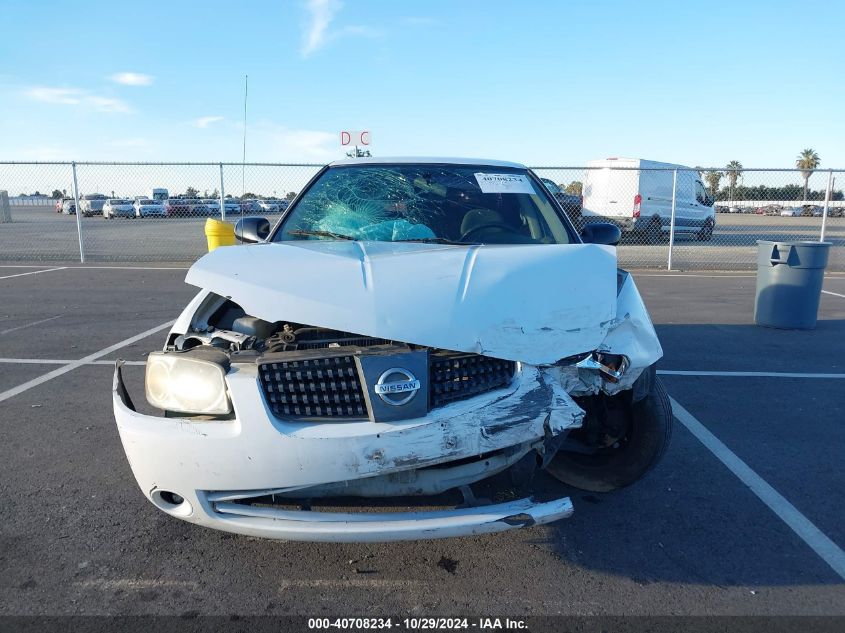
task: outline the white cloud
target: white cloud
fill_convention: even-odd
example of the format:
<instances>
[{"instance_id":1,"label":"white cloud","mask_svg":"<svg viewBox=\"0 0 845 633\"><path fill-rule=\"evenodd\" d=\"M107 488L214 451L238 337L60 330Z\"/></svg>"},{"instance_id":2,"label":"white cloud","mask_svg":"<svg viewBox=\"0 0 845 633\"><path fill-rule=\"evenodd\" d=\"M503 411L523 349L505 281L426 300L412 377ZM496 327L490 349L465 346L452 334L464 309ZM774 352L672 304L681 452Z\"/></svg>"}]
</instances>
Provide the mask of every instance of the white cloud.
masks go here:
<instances>
[{"instance_id":1,"label":"white cloud","mask_svg":"<svg viewBox=\"0 0 845 633\"><path fill-rule=\"evenodd\" d=\"M302 55L307 56L322 47L326 43L328 26L342 6L340 0L306 0L306 10L309 14L309 21L303 38Z\"/></svg>"},{"instance_id":2,"label":"white cloud","mask_svg":"<svg viewBox=\"0 0 845 633\"><path fill-rule=\"evenodd\" d=\"M275 134L273 138L281 154L289 159L299 155L310 158L319 159L335 158L338 154L338 135L334 133L311 130L282 130Z\"/></svg>"},{"instance_id":3,"label":"white cloud","mask_svg":"<svg viewBox=\"0 0 845 633\"><path fill-rule=\"evenodd\" d=\"M247 161L300 162L305 161L324 162L344 157L339 144L339 137L337 133L317 130L288 128L270 121L265 120L249 126L248 137L248 146Z\"/></svg>"},{"instance_id":4,"label":"white cloud","mask_svg":"<svg viewBox=\"0 0 845 633\"><path fill-rule=\"evenodd\" d=\"M70 105L76 105L81 103L82 90L71 88L59 88L35 87L26 91L27 96L35 100L50 103L54 103Z\"/></svg>"},{"instance_id":5,"label":"white cloud","mask_svg":"<svg viewBox=\"0 0 845 633\"><path fill-rule=\"evenodd\" d=\"M224 120L224 117L220 116L206 116L195 119L191 124L198 128L206 128L213 124Z\"/></svg>"},{"instance_id":6,"label":"white cloud","mask_svg":"<svg viewBox=\"0 0 845 633\"><path fill-rule=\"evenodd\" d=\"M119 84L131 86L148 86L152 84L154 79L153 76L141 73L127 72L115 73L110 77L111 81Z\"/></svg>"},{"instance_id":7,"label":"white cloud","mask_svg":"<svg viewBox=\"0 0 845 633\"><path fill-rule=\"evenodd\" d=\"M373 38L382 36L382 32L369 26L361 25L348 25L337 28L330 28L332 22L343 6L342 0L306 0L305 7L308 14L308 19L303 32L303 39L301 53L303 57L307 57L330 42L342 38L355 36Z\"/></svg>"},{"instance_id":8,"label":"white cloud","mask_svg":"<svg viewBox=\"0 0 845 633\"><path fill-rule=\"evenodd\" d=\"M97 110L102 112L115 113L128 113L132 111L130 107L123 101L119 99L113 98L102 97L91 95L84 98L84 103L89 104Z\"/></svg>"},{"instance_id":9,"label":"white cloud","mask_svg":"<svg viewBox=\"0 0 845 633\"><path fill-rule=\"evenodd\" d=\"M24 94L31 99L46 103L87 107L100 112L113 113L129 113L133 110L126 102L120 99L94 95L84 90L77 88L66 88L34 87L26 90Z\"/></svg>"}]
</instances>

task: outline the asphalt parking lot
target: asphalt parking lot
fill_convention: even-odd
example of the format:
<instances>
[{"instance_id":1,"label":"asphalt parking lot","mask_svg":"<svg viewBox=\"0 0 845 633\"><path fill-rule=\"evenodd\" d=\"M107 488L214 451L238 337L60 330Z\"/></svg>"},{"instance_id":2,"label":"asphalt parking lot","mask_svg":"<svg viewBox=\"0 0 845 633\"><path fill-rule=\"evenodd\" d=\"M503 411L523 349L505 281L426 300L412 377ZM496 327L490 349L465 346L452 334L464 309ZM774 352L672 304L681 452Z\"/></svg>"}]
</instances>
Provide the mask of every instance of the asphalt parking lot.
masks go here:
<instances>
[{"instance_id":1,"label":"asphalt parking lot","mask_svg":"<svg viewBox=\"0 0 845 633\"><path fill-rule=\"evenodd\" d=\"M305 614L419 615L481 613L532 614L845 615L845 471L842 458L845 435L845 274L826 277L818 327L812 331L779 331L753 326L753 274L636 274L666 352L660 366L678 418L671 447L659 468L635 486L612 494L590 494L566 488L576 508L572 518L557 524L484 537L376 545L282 543L225 534L179 522L155 509L138 490L122 450L111 412L112 362L117 357L140 362L148 351L161 347L167 327L193 294L181 266L84 267L65 263L57 266L0 266L0 496L0 614ZM143 400L143 366L127 366L127 385L137 400ZM543 474L534 482L540 494L558 494L562 487Z\"/></svg>"}]
</instances>

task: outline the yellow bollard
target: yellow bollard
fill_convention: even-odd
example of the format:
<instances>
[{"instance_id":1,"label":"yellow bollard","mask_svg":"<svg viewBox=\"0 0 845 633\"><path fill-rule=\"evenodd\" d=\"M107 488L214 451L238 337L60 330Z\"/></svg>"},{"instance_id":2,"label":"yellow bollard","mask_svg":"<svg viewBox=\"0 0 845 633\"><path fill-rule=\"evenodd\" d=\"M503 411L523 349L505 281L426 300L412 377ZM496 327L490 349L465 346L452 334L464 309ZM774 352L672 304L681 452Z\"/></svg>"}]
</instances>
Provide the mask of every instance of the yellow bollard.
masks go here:
<instances>
[{"instance_id":1,"label":"yellow bollard","mask_svg":"<svg viewBox=\"0 0 845 633\"><path fill-rule=\"evenodd\" d=\"M235 237L234 226L231 224L210 218L206 220L205 229L205 233L207 240L209 253L210 252L221 246L235 245L237 242Z\"/></svg>"}]
</instances>

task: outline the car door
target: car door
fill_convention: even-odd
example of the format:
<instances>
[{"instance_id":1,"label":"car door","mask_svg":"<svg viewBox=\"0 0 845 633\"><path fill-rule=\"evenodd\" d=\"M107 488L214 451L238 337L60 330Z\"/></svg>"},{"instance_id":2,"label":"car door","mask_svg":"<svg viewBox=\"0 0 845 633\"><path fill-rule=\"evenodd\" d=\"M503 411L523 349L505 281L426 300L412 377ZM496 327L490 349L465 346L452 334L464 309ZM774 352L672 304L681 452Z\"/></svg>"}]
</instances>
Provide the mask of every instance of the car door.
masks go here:
<instances>
[{"instance_id":1,"label":"car door","mask_svg":"<svg viewBox=\"0 0 845 633\"><path fill-rule=\"evenodd\" d=\"M676 205L676 226L694 229L701 226L714 212L710 195L696 172L686 172L685 189L682 203Z\"/></svg>"}]
</instances>

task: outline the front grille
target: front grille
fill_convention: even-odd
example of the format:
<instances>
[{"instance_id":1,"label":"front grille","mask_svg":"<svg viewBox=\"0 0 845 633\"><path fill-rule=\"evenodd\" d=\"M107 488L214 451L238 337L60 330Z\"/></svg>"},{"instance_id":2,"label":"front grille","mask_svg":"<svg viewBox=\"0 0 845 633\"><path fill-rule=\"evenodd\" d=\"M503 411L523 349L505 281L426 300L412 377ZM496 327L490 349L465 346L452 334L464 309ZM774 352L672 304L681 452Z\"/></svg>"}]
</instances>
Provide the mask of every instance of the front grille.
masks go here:
<instances>
[{"instance_id":1,"label":"front grille","mask_svg":"<svg viewBox=\"0 0 845 633\"><path fill-rule=\"evenodd\" d=\"M259 363L260 382L266 401L275 415L285 417L323 417L366 418L368 414L364 400L362 388L353 355L338 355L319 358Z\"/></svg>"},{"instance_id":2,"label":"front grille","mask_svg":"<svg viewBox=\"0 0 845 633\"><path fill-rule=\"evenodd\" d=\"M456 401L472 397L510 384L516 369L515 362L473 354L465 354L445 352L434 352L429 357L429 404L431 409Z\"/></svg>"},{"instance_id":3,"label":"front grille","mask_svg":"<svg viewBox=\"0 0 845 633\"><path fill-rule=\"evenodd\" d=\"M369 417L362 384L353 354L323 350L324 356L317 358L302 358L303 350L272 355L275 360L261 359L258 364L259 380L264 397L274 415L285 418L321 418L360 419ZM515 362L473 354L445 351L430 351L429 356L429 410L460 400L466 399L509 385L517 368ZM283 360L277 358L287 354L300 357Z\"/></svg>"}]
</instances>

